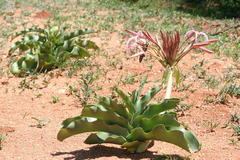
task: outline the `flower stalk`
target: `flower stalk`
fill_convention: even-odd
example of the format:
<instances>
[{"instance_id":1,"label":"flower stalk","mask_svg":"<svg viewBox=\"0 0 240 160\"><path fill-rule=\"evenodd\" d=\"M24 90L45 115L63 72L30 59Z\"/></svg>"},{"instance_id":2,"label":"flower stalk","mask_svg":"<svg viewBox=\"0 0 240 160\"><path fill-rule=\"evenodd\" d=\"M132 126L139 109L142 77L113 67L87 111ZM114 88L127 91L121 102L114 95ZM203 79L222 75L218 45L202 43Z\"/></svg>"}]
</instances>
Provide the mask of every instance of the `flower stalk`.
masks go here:
<instances>
[{"instance_id":1,"label":"flower stalk","mask_svg":"<svg viewBox=\"0 0 240 160\"><path fill-rule=\"evenodd\" d=\"M171 98L172 89L173 81L173 73L172 69L170 69L168 75L169 73L168 81L167 79L167 84L165 96L165 99L167 99Z\"/></svg>"},{"instance_id":2,"label":"flower stalk","mask_svg":"<svg viewBox=\"0 0 240 160\"><path fill-rule=\"evenodd\" d=\"M179 85L180 81L180 71L177 65L191 50L198 48L203 51L208 53L212 53L214 52L204 47L217 41L216 39L209 40L207 34L203 32L199 32L195 30L189 30L182 39L179 31L175 31L174 33L170 34L169 33L160 31L160 35L152 35L148 32L141 31L137 32L132 32L134 31L127 30L128 33L132 35L132 36L127 42L126 48L128 52L135 52L135 54L129 57L135 57L140 56L140 63L142 58L147 53L154 57L155 59L159 61L161 65L165 68L165 73L163 77L163 81L166 85L166 89L165 100L171 97L172 88L173 82L173 78L175 78L177 86ZM200 39L201 36L204 39Z\"/></svg>"}]
</instances>

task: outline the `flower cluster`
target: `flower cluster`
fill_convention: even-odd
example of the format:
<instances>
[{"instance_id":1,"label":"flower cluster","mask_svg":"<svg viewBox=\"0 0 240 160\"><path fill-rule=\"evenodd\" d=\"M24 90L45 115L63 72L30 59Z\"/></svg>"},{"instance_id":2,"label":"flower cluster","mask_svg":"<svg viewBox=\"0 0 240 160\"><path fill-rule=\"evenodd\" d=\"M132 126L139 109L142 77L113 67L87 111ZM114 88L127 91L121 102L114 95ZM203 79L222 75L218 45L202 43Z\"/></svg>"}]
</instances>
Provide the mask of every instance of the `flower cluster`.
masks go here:
<instances>
[{"instance_id":1,"label":"flower cluster","mask_svg":"<svg viewBox=\"0 0 240 160\"><path fill-rule=\"evenodd\" d=\"M133 32L133 31L128 30L126 31L132 35L132 36L127 42L127 51L130 52L136 51L136 53L130 57L134 57L143 55L148 52L149 53L155 57L165 68L174 66L188 53L193 49L198 48L208 53L212 53L214 52L204 47L206 46L217 41L216 39L210 40L209 40L207 35L203 32L200 32L193 30L188 31L185 35L183 41L181 41L180 34L179 30L172 34L170 34L160 31L160 36L153 36L148 32L141 31L137 32ZM200 41L200 36L203 36L204 40Z\"/></svg>"}]
</instances>

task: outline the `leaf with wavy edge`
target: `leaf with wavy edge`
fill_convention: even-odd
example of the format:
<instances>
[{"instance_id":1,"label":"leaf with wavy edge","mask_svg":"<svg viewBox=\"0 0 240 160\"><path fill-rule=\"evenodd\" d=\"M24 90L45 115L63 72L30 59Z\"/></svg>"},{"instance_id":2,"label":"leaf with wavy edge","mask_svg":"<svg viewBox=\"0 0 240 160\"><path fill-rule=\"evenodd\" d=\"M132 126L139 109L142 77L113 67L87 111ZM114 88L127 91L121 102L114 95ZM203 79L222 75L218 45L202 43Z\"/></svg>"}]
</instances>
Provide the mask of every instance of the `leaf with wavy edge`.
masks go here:
<instances>
[{"instance_id":1,"label":"leaf with wavy edge","mask_svg":"<svg viewBox=\"0 0 240 160\"><path fill-rule=\"evenodd\" d=\"M126 109L124 105L120 104L117 103L117 101L110 98L102 97L100 97L99 100L99 104L106 108L108 110L110 110L123 117L127 119L129 119L129 114Z\"/></svg>"},{"instance_id":2,"label":"leaf with wavy edge","mask_svg":"<svg viewBox=\"0 0 240 160\"><path fill-rule=\"evenodd\" d=\"M63 126L58 133L57 138L58 140L62 141L67 138L74 135L87 132L94 132L96 131L107 132L122 136L126 136L128 133L127 129L124 128L119 126L120 125L111 125L107 124L104 121L91 118L88 118L79 116L74 118L69 118L64 121L63 122L62 124Z\"/></svg>"},{"instance_id":3,"label":"leaf with wavy edge","mask_svg":"<svg viewBox=\"0 0 240 160\"><path fill-rule=\"evenodd\" d=\"M154 103L150 104L145 108L147 109L143 112L143 116L147 117L151 117L155 115L168 110L173 109L179 104L180 100L176 98L169 98L171 99L166 99L162 101L159 103Z\"/></svg>"},{"instance_id":4,"label":"leaf with wavy edge","mask_svg":"<svg viewBox=\"0 0 240 160\"><path fill-rule=\"evenodd\" d=\"M96 133L90 134L84 142L86 144L94 144L109 143L117 144L121 145L126 142L126 140L123 136L119 136L112 134L104 132L100 132Z\"/></svg>"},{"instance_id":5,"label":"leaf with wavy edge","mask_svg":"<svg viewBox=\"0 0 240 160\"><path fill-rule=\"evenodd\" d=\"M128 128L128 123L127 119L124 118L115 114L114 112L109 110L109 111L101 109L101 108L96 105L88 105L83 108L81 116L87 117L91 117L96 118L99 120L103 120L104 121L108 124L116 124L122 127L127 128Z\"/></svg>"},{"instance_id":6,"label":"leaf with wavy edge","mask_svg":"<svg viewBox=\"0 0 240 160\"><path fill-rule=\"evenodd\" d=\"M161 115L157 115L153 116L150 120L150 118L146 118L142 117L139 123L139 127L143 128L146 132L150 131L157 126L161 124L162 124L166 127L179 127L180 125L181 124L177 122L175 116L176 118L176 114L174 113L166 113Z\"/></svg>"},{"instance_id":7,"label":"leaf with wavy edge","mask_svg":"<svg viewBox=\"0 0 240 160\"><path fill-rule=\"evenodd\" d=\"M200 145L198 141L195 137L191 132L184 129L185 128L177 127L170 127L166 129L164 126L165 125L157 125L152 131L147 133L141 128L136 128L132 130L132 133L127 136L127 140L130 141L139 141L143 142L149 140L158 140L170 143L178 146L192 153L197 151L200 149Z\"/></svg>"},{"instance_id":8,"label":"leaf with wavy edge","mask_svg":"<svg viewBox=\"0 0 240 160\"><path fill-rule=\"evenodd\" d=\"M127 142L122 145L122 147L127 148L128 151L132 153L136 152L139 153L146 151L149 147L149 145L150 145L152 141L150 140L146 140L148 141L137 141Z\"/></svg>"}]
</instances>

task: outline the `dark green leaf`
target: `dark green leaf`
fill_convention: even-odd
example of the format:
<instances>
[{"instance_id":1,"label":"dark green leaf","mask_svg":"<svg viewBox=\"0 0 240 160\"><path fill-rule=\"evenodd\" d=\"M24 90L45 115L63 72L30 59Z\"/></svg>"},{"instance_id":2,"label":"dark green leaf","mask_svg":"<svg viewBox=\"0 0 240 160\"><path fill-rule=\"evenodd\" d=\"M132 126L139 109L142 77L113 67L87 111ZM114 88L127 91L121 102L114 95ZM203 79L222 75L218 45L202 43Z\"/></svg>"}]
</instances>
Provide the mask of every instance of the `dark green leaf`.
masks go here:
<instances>
[{"instance_id":1,"label":"dark green leaf","mask_svg":"<svg viewBox=\"0 0 240 160\"><path fill-rule=\"evenodd\" d=\"M179 104L180 100L175 98L170 98L172 99L166 99L162 101L159 103L155 103L149 104L146 108L146 109L143 114L145 117L149 117L149 118L162 112L165 111L172 109L173 109Z\"/></svg>"},{"instance_id":2,"label":"dark green leaf","mask_svg":"<svg viewBox=\"0 0 240 160\"><path fill-rule=\"evenodd\" d=\"M122 147L127 148L128 151L132 153L136 152L139 153L146 151L151 143L151 141L134 141L130 142L127 142L122 145Z\"/></svg>"},{"instance_id":3,"label":"dark green leaf","mask_svg":"<svg viewBox=\"0 0 240 160\"><path fill-rule=\"evenodd\" d=\"M198 151L200 148L200 144L192 133L188 131L183 128L178 127L174 127L166 129L164 126L165 125L157 125L152 131L147 133L141 128L135 128L132 132L132 133L127 136L127 140L130 141L140 141L142 142L148 140L158 140L174 144L192 153Z\"/></svg>"},{"instance_id":4,"label":"dark green leaf","mask_svg":"<svg viewBox=\"0 0 240 160\"><path fill-rule=\"evenodd\" d=\"M72 53L72 57L82 58L85 57L89 57L90 56L89 52L85 49L79 46L75 46L71 52Z\"/></svg>"},{"instance_id":5,"label":"dark green leaf","mask_svg":"<svg viewBox=\"0 0 240 160\"><path fill-rule=\"evenodd\" d=\"M151 89L146 95L144 95L141 99L141 104L143 107L147 107L146 106L149 102L162 88L161 86L156 86L152 88ZM146 108L142 108L142 110L144 109Z\"/></svg>"},{"instance_id":6,"label":"dark green leaf","mask_svg":"<svg viewBox=\"0 0 240 160\"><path fill-rule=\"evenodd\" d=\"M149 119L150 118L146 118L142 117L140 123L139 121L139 126L144 129L144 131L148 132L150 131L157 126L157 125L162 124L166 127L179 127L180 125L176 120L176 114L174 113L163 113L165 114L157 115L156 115Z\"/></svg>"},{"instance_id":7,"label":"dark green leaf","mask_svg":"<svg viewBox=\"0 0 240 160\"><path fill-rule=\"evenodd\" d=\"M133 102L132 102L130 97L123 92L122 90L118 89L116 89L116 91L118 94L122 99L126 105L128 109L128 110L132 115L135 111L134 106Z\"/></svg>"},{"instance_id":8,"label":"dark green leaf","mask_svg":"<svg viewBox=\"0 0 240 160\"><path fill-rule=\"evenodd\" d=\"M92 49L96 50L100 48L92 41L88 40L79 40L75 43L78 45L84 48L88 49Z\"/></svg>"},{"instance_id":9,"label":"dark green leaf","mask_svg":"<svg viewBox=\"0 0 240 160\"><path fill-rule=\"evenodd\" d=\"M116 124L122 127L127 128L128 128L128 121L124 118L120 116L119 116L112 111L108 110L108 111L102 109L96 105L88 105L90 106L86 106L83 108L81 116L88 117L90 117L97 118L97 119L105 121L106 123L111 125Z\"/></svg>"},{"instance_id":10,"label":"dark green leaf","mask_svg":"<svg viewBox=\"0 0 240 160\"><path fill-rule=\"evenodd\" d=\"M66 119L62 124L63 124L63 126L58 133L57 138L58 140L62 141L67 138L74 135L87 132L94 132L98 131L112 133L121 136L126 136L128 133L127 129L121 127L117 125L109 125L105 123L105 122L101 120L97 120L92 118L86 118L79 116L78 117Z\"/></svg>"},{"instance_id":11,"label":"dark green leaf","mask_svg":"<svg viewBox=\"0 0 240 160\"><path fill-rule=\"evenodd\" d=\"M137 91L134 91L132 95L133 97L132 96L133 100L132 98L133 103L136 103L138 100L141 93L143 87L147 80L147 77L145 77L141 82L139 87Z\"/></svg>"},{"instance_id":12,"label":"dark green leaf","mask_svg":"<svg viewBox=\"0 0 240 160\"><path fill-rule=\"evenodd\" d=\"M103 106L109 110L110 110L125 118L125 119L129 119L129 117L128 112L127 112L125 107L123 106L125 105L119 104L114 100L110 99L112 98L100 97L99 100L99 104Z\"/></svg>"},{"instance_id":13,"label":"dark green leaf","mask_svg":"<svg viewBox=\"0 0 240 160\"><path fill-rule=\"evenodd\" d=\"M64 40L72 39L72 38L80 36L86 34L92 33L94 31L91 29L86 29L84 30L79 30L75 32L71 32L71 33L65 36L64 35Z\"/></svg>"},{"instance_id":14,"label":"dark green leaf","mask_svg":"<svg viewBox=\"0 0 240 160\"><path fill-rule=\"evenodd\" d=\"M126 142L126 139L124 137L115 135L113 134L108 133L104 132L97 132L99 133L94 133L88 136L86 140L85 139L84 143L89 144L93 144L108 143L118 144L120 145Z\"/></svg>"}]
</instances>

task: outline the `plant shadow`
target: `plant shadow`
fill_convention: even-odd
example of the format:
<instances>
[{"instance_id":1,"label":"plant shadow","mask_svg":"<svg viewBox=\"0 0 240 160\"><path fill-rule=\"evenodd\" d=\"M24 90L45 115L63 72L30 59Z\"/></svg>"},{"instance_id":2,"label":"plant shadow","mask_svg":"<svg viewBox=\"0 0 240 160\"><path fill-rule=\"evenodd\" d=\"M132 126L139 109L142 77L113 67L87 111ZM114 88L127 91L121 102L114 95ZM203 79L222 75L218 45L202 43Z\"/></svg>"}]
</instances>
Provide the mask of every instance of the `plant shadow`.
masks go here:
<instances>
[{"instance_id":1,"label":"plant shadow","mask_svg":"<svg viewBox=\"0 0 240 160\"><path fill-rule=\"evenodd\" d=\"M124 149L112 147L109 147L101 145L91 146L87 151L86 149L78 150L70 152L57 152L51 155L53 156L70 155L67 157L63 159L66 160L78 160L95 159L101 157L111 157L115 156L120 159L121 158L128 158L133 160L137 160L146 158L154 160L170 160L168 159L175 160L189 160L189 158L178 156L180 155L158 155L154 152L147 151L142 153L130 153Z\"/></svg>"}]
</instances>

